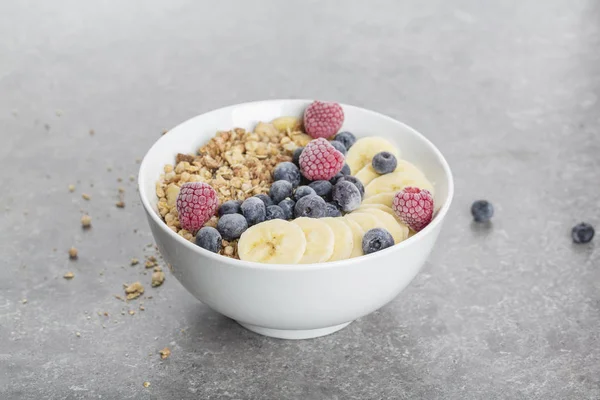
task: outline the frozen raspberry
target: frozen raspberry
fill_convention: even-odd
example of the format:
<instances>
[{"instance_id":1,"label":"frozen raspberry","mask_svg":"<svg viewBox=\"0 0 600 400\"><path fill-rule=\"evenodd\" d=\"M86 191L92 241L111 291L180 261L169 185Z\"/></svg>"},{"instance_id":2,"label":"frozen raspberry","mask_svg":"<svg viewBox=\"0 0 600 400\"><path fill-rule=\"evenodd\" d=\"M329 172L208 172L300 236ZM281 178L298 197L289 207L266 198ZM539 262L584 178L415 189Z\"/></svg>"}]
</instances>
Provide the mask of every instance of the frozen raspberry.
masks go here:
<instances>
[{"instance_id":1,"label":"frozen raspberry","mask_svg":"<svg viewBox=\"0 0 600 400\"><path fill-rule=\"evenodd\" d=\"M407 187L394 195L392 207L397 216L410 228L416 232L420 231L431 222L433 213L433 198L430 192L426 190L413 187Z\"/></svg>"},{"instance_id":2,"label":"frozen raspberry","mask_svg":"<svg viewBox=\"0 0 600 400\"><path fill-rule=\"evenodd\" d=\"M344 118L344 113L342 107L336 103L330 103L318 101L313 101L306 109L304 113L304 126L307 133L314 138L328 138L336 134L343 124Z\"/></svg>"},{"instance_id":3,"label":"frozen raspberry","mask_svg":"<svg viewBox=\"0 0 600 400\"><path fill-rule=\"evenodd\" d=\"M301 155L299 161L302 174L309 180L328 180L334 177L344 167L344 157L342 153L337 150L324 138L319 138L308 143Z\"/></svg>"},{"instance_id":4,"label":"frozen raspberry","mask_svg":"<svg viewBox=\"0 0 600 400\"><path fill-rule=\"evenodd\" d=\"M185 229L194 234L215 214L218 204L217 192L208 184L201 182L189 182L182 185L176 201L176 205L179 217L181 228Z\"/></svg>"}]
</instances>

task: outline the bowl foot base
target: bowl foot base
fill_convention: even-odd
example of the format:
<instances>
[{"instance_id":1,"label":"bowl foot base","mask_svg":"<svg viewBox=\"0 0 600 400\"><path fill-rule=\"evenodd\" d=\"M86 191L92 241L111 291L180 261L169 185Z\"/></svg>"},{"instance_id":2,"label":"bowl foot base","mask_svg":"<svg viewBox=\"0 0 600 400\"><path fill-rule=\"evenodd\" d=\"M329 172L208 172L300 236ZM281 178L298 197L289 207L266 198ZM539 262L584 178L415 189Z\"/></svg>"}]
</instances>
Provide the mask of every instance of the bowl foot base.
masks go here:
<instances>
[{"instance_id":1,"label":"bowl foot base","mask_svg":"<svg viewBox=\"0 0 600 400\"><path fill-rule=\"evenodd\" d=\"M243 327L255 333L274 338L295 340L316 338L334 333L344 328L353 321L330 327L306 330L283 330L267 328L248 324L237 321Z\"/></svg>"}]
</instances>

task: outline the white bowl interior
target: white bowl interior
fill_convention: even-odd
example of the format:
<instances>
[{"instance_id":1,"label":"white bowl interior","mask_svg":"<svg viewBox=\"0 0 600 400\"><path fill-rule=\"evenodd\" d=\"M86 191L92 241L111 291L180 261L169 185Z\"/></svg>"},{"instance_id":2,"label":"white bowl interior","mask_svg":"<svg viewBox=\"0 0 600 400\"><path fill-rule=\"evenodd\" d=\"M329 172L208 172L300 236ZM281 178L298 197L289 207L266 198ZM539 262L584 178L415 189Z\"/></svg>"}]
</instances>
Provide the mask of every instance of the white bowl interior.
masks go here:
<instances>
[{"instance_id":1,"label":"white bowl interior","mask_svg":"<svg viewBox=\"0 0 600 400\"><path fill-rule=\"evenodd\" d=\"M174 164L176 153L195 153L198 148L204 144L220 130L229 130L236 127L252 130L259 121L270 121L281 116L302 116L305 108L312 101L306 100L272 100L241 104L219 109L195 117L175 127L157 141L147 153L140 168L139 180L141 197L148 202L158 216L157 204L158 200L155 194L155 185L166 164ZM364 109L342 104L345 114L345 118L342 130L349 130L358 137L373 136L385 137L396 145L400 150L402 158L414 164L422 170L435 187L435 207L437 211L447 205L451 191L452 179L448 165L439 151L422 135L406 125L384 115Z\"/></svg>"}]
</instances>

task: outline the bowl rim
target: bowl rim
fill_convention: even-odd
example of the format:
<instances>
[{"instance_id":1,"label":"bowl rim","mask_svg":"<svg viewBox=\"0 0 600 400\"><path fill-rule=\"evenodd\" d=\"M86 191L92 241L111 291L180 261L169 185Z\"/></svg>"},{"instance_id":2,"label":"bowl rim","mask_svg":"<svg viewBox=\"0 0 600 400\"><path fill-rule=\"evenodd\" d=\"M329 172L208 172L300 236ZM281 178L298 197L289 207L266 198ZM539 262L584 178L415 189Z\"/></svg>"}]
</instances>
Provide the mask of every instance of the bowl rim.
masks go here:
<instances>
[{"instance_id":1,"label":"bowl rim","mask_svg":"<svg viewBox=\"0 0 600 400\"><path fill-rule=\"evenodd\" d=\"M439 209L432 222L423 229L411 237L391 247L374 253L344 260L328 262L305 264L269 264L235 259L211 252L198 246L171 230L155 211L151 205L144 184L144 173L149 162L148 155L159 147L166 136L162 136L148 149L141 162L138 174L138 191L143 206L146 212L166 234L174 238L177 242L202 256L215 261L226 264L234 268L239 268L286 271L303 271L336 268L346 267L354 264L376 262L379 257L384 257L391 253L399 251L423 239L434 231L435 227L442 224L448 212L454 196L454 182L452 172L448 163L441 152L433 143L417 130L400 121L381 113L360 107L342 103L338 103L345 109L352 109L370 114L377 118L384 119L399 125L408 130L425 144L439 160L446 176L448 187L448 194L445 202ZM309 104L315 100L301 99L273 99L240 103L215 109L199 114L180 123L169 130L174 130L190 122L195 119L212 113L233 110L239 107L265 104L272 105L279 103L288 103ZM154 191L151 195L155 195Z\"/></svg>"}]
</instances>

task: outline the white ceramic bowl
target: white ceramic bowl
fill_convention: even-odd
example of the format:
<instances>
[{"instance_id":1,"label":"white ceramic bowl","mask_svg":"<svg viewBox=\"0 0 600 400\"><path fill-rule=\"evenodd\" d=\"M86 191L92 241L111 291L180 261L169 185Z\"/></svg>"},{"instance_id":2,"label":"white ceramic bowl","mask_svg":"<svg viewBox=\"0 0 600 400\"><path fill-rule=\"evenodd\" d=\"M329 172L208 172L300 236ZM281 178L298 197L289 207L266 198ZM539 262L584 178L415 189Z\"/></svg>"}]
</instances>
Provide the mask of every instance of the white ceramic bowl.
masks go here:
<instances>
[{"instance_id":1,"label":"white ceramic bowl","mask_svg":"<svg viewBox=\"0 0 600 400\"><path fill-rule=\"evenodd\" d=\"M375 112L353 106L343 105L345 120L342 129L352 131L357 137L370 136L383 136L395 143L401 150L401 157L417 165L434 184L436 214L433 220L424 230L395 246L373 254L347 260L327 263L299 265L272 265L241 261L211 253L182 238L167 227L158 214L155 184L165 164L173 164L176 153L191 153L214 136L217 130L228 130L237 126L251 131L258 121L269 121L279 116L302 115L310 100L270 100L242 104L226 107L197 116L172 129L152 146L142 161L139 174L139 190L152 232L161 253L169 265L172 273L191 294L214 310L235 320L249 330L268 336L289 339L302 339L323 336L342 329L354 320L375 311L395 298L416 276L434 246L453 196L453 179L447 162L435 146L415 130L393 119Z\"/></svg>"}]
</instances>

